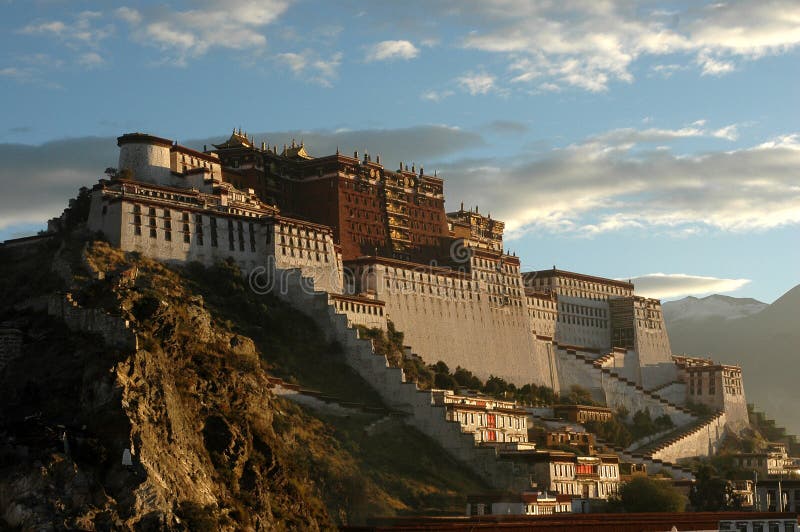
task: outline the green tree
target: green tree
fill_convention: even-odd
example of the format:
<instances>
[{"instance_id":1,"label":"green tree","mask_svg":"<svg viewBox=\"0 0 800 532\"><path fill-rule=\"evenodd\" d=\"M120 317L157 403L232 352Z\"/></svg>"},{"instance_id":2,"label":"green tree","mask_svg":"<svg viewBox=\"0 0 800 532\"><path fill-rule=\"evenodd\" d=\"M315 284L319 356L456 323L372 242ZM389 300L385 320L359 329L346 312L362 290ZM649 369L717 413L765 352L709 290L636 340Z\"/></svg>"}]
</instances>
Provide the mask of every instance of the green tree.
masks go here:
<instances>
[{"instance_id":1,"label":"green tree","mask_svg":"<svg viewBox=\"0 0 800 532\"><path fill-rule=\"evenodd\" d=\"M612 507L621 511L634 513L641 512L682 512L686 505L686 498L668 481L658 481L643 475L634 475L632 479L620 488L618 499L612 502Z\"/></svg>"},{"instance_id":2,"label":"green tree","mask_svg":"<svg viewBox=\"0 0 800 532\"><path fill-rule=\"evenodd\" d=\"M698 469L696 475L696 482L691 491L689 499L693 508L697 511L719 511L728 509L737 503L729 495L728 483L723 479L716 475L714 468L707 464L702 464Z\"/></svg>"},{"instance_id":3,"label":"green tree","mask_svg":"<svg viewBox=\"0 0 800 532\"><path fill-rule=\"evenodd\" d=\"M515 386L509 383L502 378L491 375L490 376L483 389L484 393L500 398L505 398L508 391L513 395L516 390Z\"/></svg>"},{"instance_id":4,"label":"green tree","mask_svg":"<svg viewBox=\"0 0 800 532\"><path fill-rule=\"evenodd\" d=\"M453 375L458 384L461 386L469 389L478 390L482 389L483 385L480 379L473 375L472 372L462 367L458 366Z\"/></svg>"},{"instance_id":5,"label":"green tree","mask_svg":"<svg viewBox=\"0 0 800 532\"><path fill-rule=\"evenodd\" d=\"M559 401L563 404L582 405L597 405L592 396L591 391L578 385L572 385L567 393L559 397Z\"/></svg>"},{"instance_id":6,"label":"green tree","mask_svg":"<svg viewBox=\"0 0 800 532\"><path fill-rule=\"evenodd\" d=\"M440 360L430 368L435 372L435 373L449 375L449 368L446 363Z\"/></svg>"},{"instance_id":7,"label":"green tree","mask_svg":"<svg viewBox=\"0 0 800 532\"><path fill-rule=\"evenodd\" d=\"M434 388L441 389L456 390L459 386L457 381L453 377L453 376L447 373L436 373L434 379Z\"/></svg>"}]
</instances>

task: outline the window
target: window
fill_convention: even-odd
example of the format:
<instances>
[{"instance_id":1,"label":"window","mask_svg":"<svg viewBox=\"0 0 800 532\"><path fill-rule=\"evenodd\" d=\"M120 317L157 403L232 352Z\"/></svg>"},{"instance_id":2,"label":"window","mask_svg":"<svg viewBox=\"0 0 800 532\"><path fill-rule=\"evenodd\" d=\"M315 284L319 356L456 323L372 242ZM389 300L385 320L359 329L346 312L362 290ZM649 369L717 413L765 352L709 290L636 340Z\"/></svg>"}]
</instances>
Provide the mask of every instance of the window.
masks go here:
<instances>
[{"instance_id":1,"label":"window","mask_svg":"<svg viewBox=\"0 0 800 532\"><path fill-rule=\"evenodd\" d=\"M229 250L232 251L234 250L234 238L233 221L231 220L227 220L228 238L229 246Z\"/></svg>"},{"instance_id":2,"label":"window","mask_svg":"<svg viewBox=\"0 0 800 532\"><path fill-rule=\"evenodd\" d=\"M217 222L216 218L210 216L211 239L211 243L212 247L217 247L218 245Z\"/></svg>"}]
</instances>

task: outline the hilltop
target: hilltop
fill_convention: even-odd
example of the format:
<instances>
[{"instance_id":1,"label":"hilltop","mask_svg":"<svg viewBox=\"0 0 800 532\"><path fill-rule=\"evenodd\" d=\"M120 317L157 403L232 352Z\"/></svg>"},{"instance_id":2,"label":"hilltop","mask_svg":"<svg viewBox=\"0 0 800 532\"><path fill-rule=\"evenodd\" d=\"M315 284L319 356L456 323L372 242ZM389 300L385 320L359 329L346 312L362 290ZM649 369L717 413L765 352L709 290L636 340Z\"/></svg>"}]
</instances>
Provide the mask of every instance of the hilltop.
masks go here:
<instances>
[{"instance_id":1,"label":"hilltop","mask_svg":"<svg viewBox=\"0 0 800 532\"><path fill-rule=\"evenodd\" d=\"M169 267L133 253L124 253L98 241L51 238L23 248L3 249L0 320L23 331L23 352L0 371L0 515L9 525L37 529L51 524L88 530L104 528L217 530L290 528L327 529L341 523L360 523L369 515L393 515L413 511L461 511L461 493L484 490L483 484L468 474L425 436L393 419L369 386L334 355L338 346L325 344L310 319L270 296L250 293L236 265ZM125 323L136 336L139 346L111 345L102 336L71 329L46 311L48 301L59 301L69 292L75 314L92 309L93 323ZM310 409L273 394L276 377L318 390L345 406ZM123 456L131 456L131 465L123 466Z\"/></svg>"}]
</instances>

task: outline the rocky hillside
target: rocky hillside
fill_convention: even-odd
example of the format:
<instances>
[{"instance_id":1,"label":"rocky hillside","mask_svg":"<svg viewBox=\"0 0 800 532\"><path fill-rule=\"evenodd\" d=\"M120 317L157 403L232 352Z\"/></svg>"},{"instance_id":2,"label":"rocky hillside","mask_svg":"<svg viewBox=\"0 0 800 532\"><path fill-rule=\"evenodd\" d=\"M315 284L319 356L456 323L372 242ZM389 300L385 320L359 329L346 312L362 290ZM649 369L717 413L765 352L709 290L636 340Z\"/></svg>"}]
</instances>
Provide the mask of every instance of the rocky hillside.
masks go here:
<instances>
[{"instance_id":1,"label":"rocky hillside","mask_svg":"<svg viewBox=\"0 0 800 532\"><path fill-rule=\"evenodd\" d=\"M795 408L798 396L797 374L796 369L800 360L800 319L800 286L796 286L773 303L758 311L741 317L719 316L683 316L668 312L665 304L665 319L673 352L708 356L725 363L742 365L744 375L744 384L748 401L753 402L781 424L785 424L791 433L800 434L800 411ZM745 306L753 307L745 299Z\"/></svg>"},{"instance_id":2,"label":"rocky hillside","mask_svg":"<svg viewBox=\"0 0 800 532\"><path fill-rule=\"evenodd\" d=\"M367 516L440 511L461 512L465 494L486 488L423 436L386 413L376 394L337 357L337 346L324 344L312 321L274 298L252 294L235 267L224 264L207 270L195 264L176 269L73 236L63 242L56 238L22 248L0 249L0 328L22 331L22 352L0 371L0 523L25 529L57 529L212 530L329 529L341 523L362 523ZM272 394L272 375L336 397L345 407L312 410ZM53 313L53 300L68 309L69 319L48 315L47 301ZM136 348L124 341L135 333ZM102 334L101 328L115 328L114 334Z\"/></svg>"}]
</instances>

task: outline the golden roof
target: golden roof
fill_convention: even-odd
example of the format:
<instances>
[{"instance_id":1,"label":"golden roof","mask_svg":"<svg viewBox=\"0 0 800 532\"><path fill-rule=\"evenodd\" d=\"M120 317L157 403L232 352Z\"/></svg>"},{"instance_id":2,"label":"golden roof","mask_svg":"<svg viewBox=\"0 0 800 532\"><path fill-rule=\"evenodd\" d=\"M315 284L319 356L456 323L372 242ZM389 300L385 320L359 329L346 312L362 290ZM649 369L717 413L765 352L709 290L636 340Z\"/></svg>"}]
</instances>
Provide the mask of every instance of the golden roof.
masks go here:
<instances>
[{"instance_id":1,"label":"golden roof","mask_svg":"<svg viewBox=\"0 0 800 532\"><path fill-rule=\"evenodd\" d=\"M253 145L247 137L246 133L242 133L240 128L238 132L234 129L229 139L223 143L218 145L214 144L215 148L219 149L240 148L252 148Z\"/></svg>"},{"instance_id":2,"label":"golden roof","mask_svg":"<svg viewBox=\"0 0 800 532\"><path fill-rule=\"evenodd\" d=\"M299 145L295 143L294 138L290 147L284 146L284 151L280 154L284 157L291 158L314 159L305 151L304 144L302 141Z\"/></svg>"}]
</instances>

